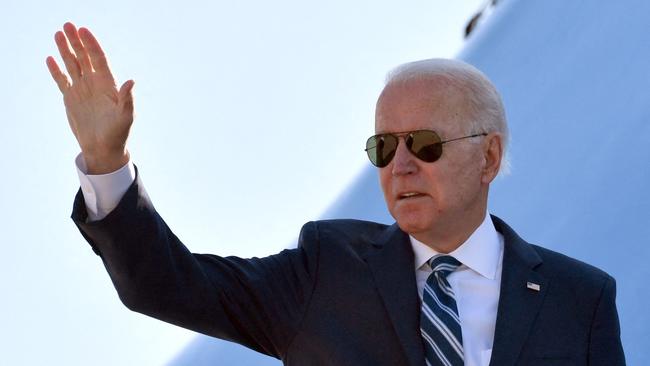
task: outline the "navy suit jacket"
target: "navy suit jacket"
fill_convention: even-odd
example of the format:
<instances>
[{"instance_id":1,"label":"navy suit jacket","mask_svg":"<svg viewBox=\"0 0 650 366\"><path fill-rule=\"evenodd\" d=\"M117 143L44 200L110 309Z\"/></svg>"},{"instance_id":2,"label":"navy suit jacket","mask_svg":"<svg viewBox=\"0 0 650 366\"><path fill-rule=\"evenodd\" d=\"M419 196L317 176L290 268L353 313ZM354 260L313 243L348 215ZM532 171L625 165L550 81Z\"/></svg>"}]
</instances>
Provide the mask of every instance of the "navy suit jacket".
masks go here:
<instances>
[{"instance_id":1,"label":"navy suit jacket","mask_svg":"<svg viewBox=\"0 0 650 366\"><path fill-rule=\"evenodd\" d=\"M297 247L268 257L247 259L190 253L157 213L137 177L116 208L102 220L89 223L81 191L76 196L72 217L82 234L101 258L123 302L130 309L208 335L236 342L282 360L287 365L402 365L421 366L425 364L419 325L420 307L414 272L414 258L408 236L396 226L353 220L308 222L302 229ZM499 218L492 217L494 224L505 240L502 279L491 365L624 365L615 300L615 280L607 274L591 266L552 251L527 243ZM527 289L527 282L540 284L540 291Z\"/></svg>"}]
</instances>

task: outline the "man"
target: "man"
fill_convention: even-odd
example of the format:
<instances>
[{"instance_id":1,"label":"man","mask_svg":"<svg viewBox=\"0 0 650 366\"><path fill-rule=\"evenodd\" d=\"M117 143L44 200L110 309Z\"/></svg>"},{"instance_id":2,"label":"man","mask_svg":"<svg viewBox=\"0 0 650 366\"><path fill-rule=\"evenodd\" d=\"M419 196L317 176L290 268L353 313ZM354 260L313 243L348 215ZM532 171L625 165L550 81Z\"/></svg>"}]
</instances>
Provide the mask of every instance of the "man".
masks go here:
<instances>
[{"instance_id":1,"label":"man","mask_svg":"<svg viewBox=\"0 0 650 366\"><path fill-rule=\"evenodd\" d=\"M393 72L377 102L375 134L365 145L371 162L377 166L386 203L397 224L390 226L353 220L309 222L302 229L298 247L269 257L248 259L191 254L154 210L127 152L126 141L133 118L132 80L117 90L101 48L90 32L67 23L55 37L71 82L50 56L46 62L64 97L68 119L83 152L77 161L83 188L76 198L72 217L87 241L102 259L123 302L131 309L209 335L230 340L283 360L286 365L510 365L558 364L577 365L624 365L615 300L615 282L609 275L591 266L525 242L504 222L486 212L489 186L501 168L508 136L503 108L497 90L477 69L456 60L428 60L407 64Z\"/></svg>"}]
</instances>

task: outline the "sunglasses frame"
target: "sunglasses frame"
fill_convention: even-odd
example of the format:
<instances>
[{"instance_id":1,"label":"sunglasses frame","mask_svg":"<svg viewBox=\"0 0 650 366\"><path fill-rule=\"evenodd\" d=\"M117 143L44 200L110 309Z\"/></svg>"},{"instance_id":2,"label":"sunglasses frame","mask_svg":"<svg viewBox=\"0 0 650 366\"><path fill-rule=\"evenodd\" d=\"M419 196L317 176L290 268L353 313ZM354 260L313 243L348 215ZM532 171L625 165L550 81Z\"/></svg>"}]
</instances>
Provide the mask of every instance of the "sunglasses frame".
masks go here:
<instances>
[{"instance_id":1,"label":"sunglasses frame","mask_svg":"<svg viewBox=\"0 0 650 366\"><path fill-rule=\"evenodd\" d=\"M432 161L428 161L424 160L417 156L415 152L411 150L411 148L407 146L407 150L417 158L422 161L429 163L432 163L438 160L442 157L442 146L446 143L460 140L470 138L482 136L486 136L489 134L486 132L478 133L474 134L446 140L442 140L440 136L436 131L423 129L425 130L406 131L406 132L376 134L368 138L366 145L367 146L371 139L375 139L375 141L384 136L393 136L398 141L395 145L395 152L399 145L400 137L411 135L420 132L430 132L437 136L440 141L435 143L441 146L440 155L436 159ZM394 152L392 157L385 162L385 165L379 165L375 164L368 151L371 149L375 149L378 146L376 145L372 147L367 147L363 150L368 154L369 159L373 165L379 168L383 168L389 165L394 157Z\"/></svg>"}]
</instances>

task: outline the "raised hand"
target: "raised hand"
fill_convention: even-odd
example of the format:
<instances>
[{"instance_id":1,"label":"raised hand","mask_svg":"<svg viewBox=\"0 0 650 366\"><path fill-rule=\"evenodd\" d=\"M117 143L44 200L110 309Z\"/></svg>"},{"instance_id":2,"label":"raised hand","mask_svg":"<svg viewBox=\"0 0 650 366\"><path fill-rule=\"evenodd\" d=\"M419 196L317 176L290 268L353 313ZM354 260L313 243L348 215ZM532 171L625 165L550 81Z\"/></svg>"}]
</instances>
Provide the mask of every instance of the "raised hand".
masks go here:
<instances>
[{"instance_id":1,"label":"raised hand","mask_svg":"<svg viewBox=\"0 0 650 366\"><path fill-rule=\"evenodd\" d=\"M131 80L126 81L118 90L104 53L98 42L89 30L85 28L78 29L71 23L66 23L61 31L56 32L55 41L68 73L69 77L63 73L52 56L47 57L46 63L51 74L62 94L69 124L80 146L90 174L105 174L116 170L128 162L129 156L125 145L134 117L132 89L135 83Z\"/></svg>"}]
</instances>

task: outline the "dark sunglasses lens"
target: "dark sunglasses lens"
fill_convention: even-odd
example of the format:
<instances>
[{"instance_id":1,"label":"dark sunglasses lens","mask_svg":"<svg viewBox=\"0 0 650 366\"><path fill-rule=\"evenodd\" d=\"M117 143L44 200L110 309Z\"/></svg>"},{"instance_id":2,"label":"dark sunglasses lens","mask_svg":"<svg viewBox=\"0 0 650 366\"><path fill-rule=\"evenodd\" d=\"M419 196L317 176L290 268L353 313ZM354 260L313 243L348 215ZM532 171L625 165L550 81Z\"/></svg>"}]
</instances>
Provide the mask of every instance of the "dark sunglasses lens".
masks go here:
<instances>
[{"instance_id":1,"label":"dark sunglasses lens","mask_svg":"<svg viewBox=\"0 0 650 366\"><path fill-rule=\"evenodd\" d=\"M372 164L380 168L388 165L394 156L398 141L396 137L391 135L377 135L369 138L366 144L366 150L369 158Z\"/></svg>"},{"instance_id":2,"label":"dark sunglasses lens","mask_svg":"<svg viewBox=\"0 0 650 366\"><path fill-rule=\"evenodd\" d=\"M435 162L442 156L442 147L441 140L437 133L430 131L416 131L410 135L407 141L407 146L414 155L423 161L428 162Z\"/></svg>"}]
</instances>

